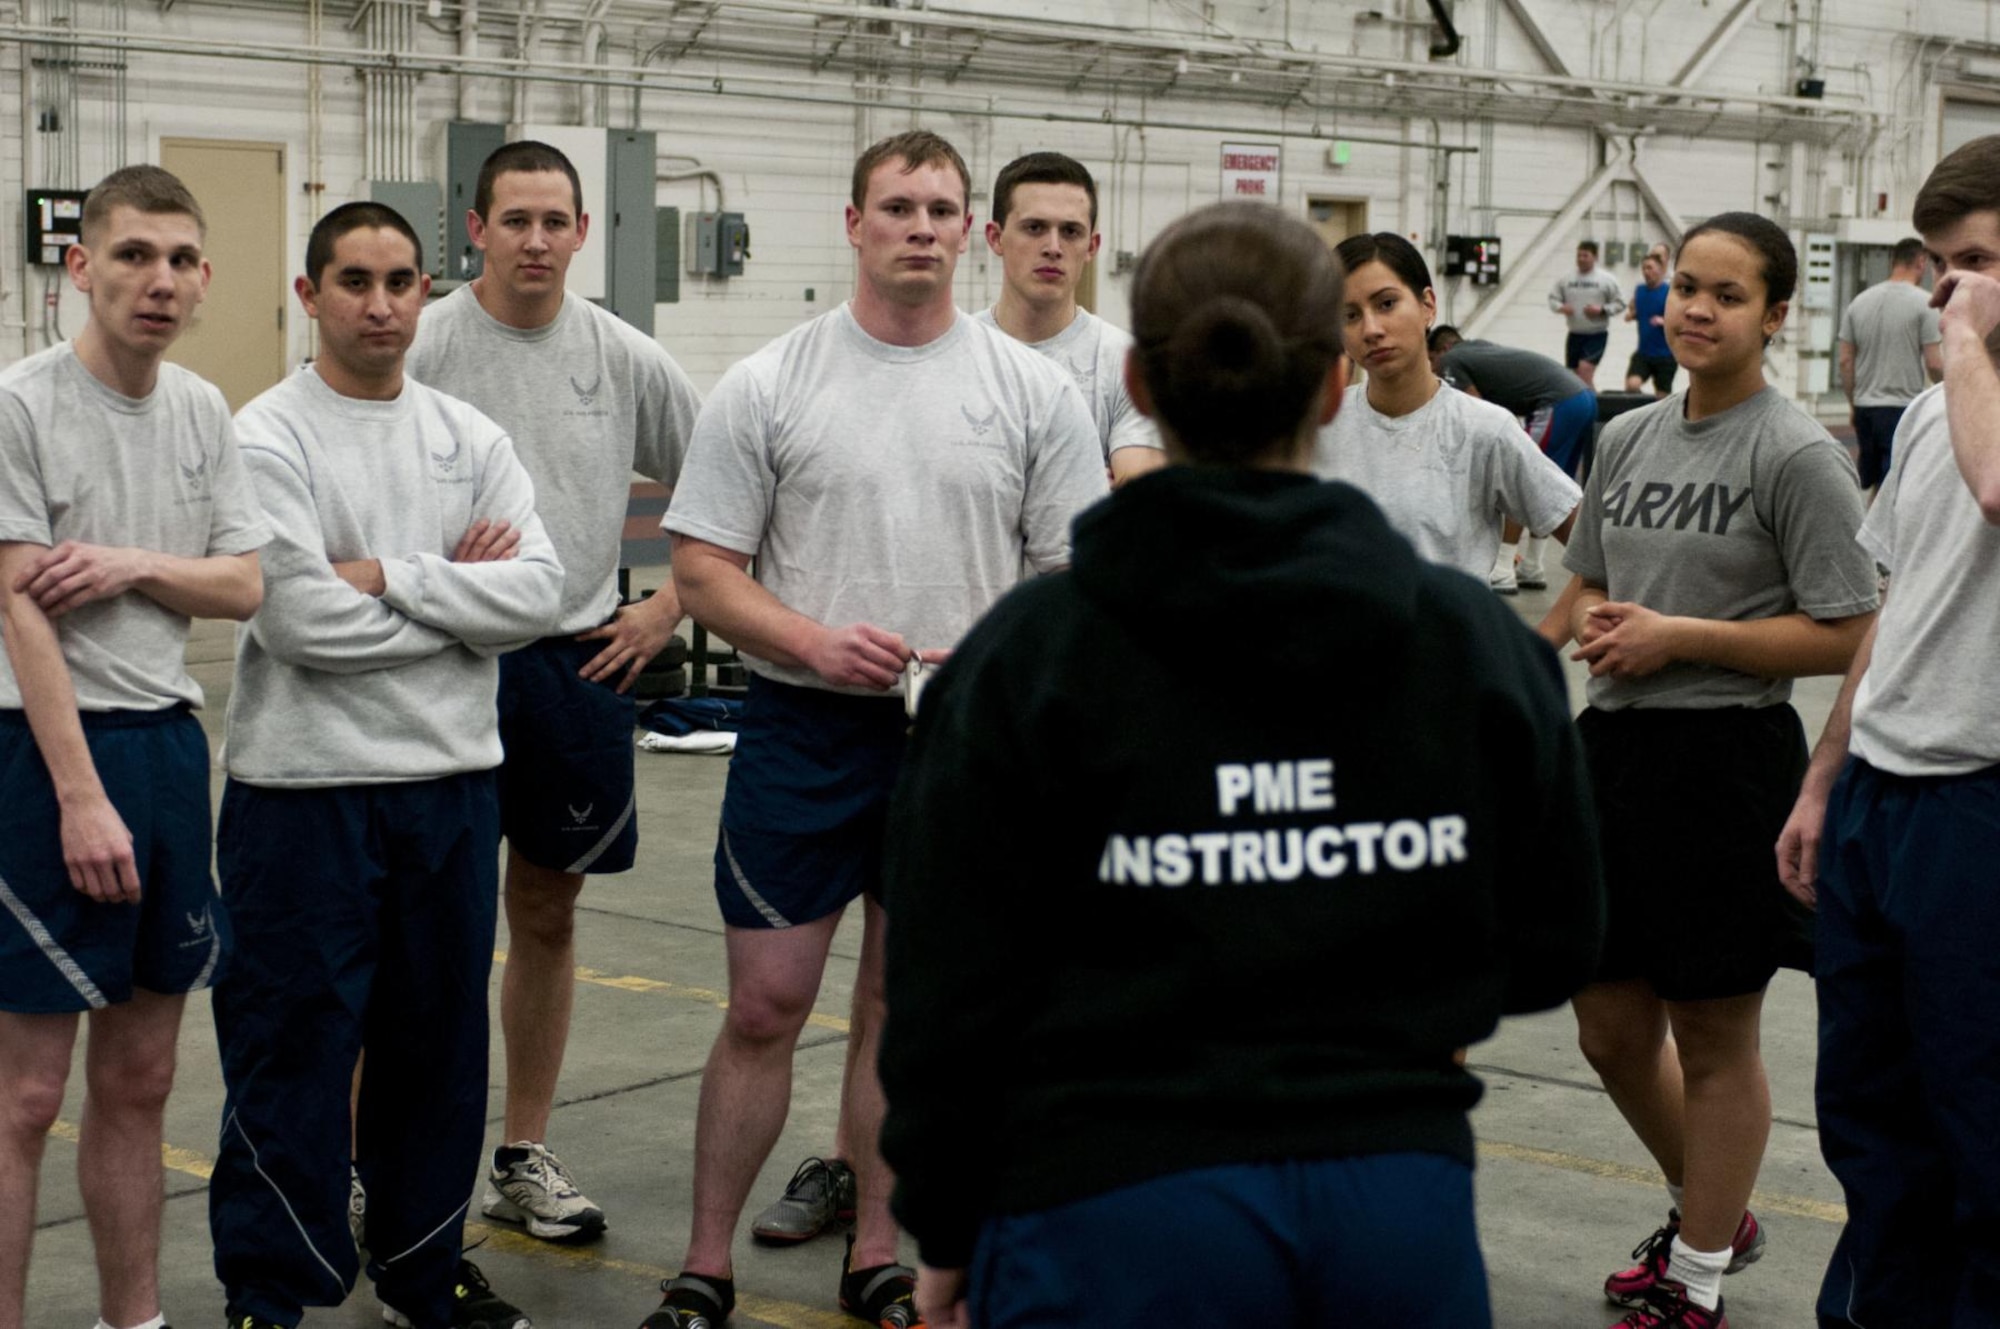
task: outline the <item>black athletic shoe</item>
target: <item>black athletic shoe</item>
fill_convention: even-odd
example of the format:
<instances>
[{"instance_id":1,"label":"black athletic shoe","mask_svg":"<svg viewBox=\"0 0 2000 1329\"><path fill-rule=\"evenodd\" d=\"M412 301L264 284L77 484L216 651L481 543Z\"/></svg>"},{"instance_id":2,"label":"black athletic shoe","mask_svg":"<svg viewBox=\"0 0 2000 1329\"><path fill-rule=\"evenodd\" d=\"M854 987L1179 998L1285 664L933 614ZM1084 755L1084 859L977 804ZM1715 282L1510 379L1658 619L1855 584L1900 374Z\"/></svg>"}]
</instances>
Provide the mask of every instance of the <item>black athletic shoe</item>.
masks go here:
<instances>
[{"instance_id":1,"label":"black athletic shoe","mask_svg":"<svg viewBox=\"0 0 2000 1329\"><path fill-rule=\"evenodd\" d=\"M225 1329L289 1329L277 1322L245 1313L240 1313L232 1309L225 1312Z\"/></svg>"},{"instance_id":2,"label":"black athletic shoe","mask_svg":"<svg viewBox=\"0 0 2000 1329\"><path fill-rule=\"evenodd\" d=\"M642 1322L640 1329L717 1329L726 1322L733 1309L735 1299L733 1280L701 1275L684 1274L661 1283L662 1299L661 1306Z\"/></svg>"},{"instance_id":3,"label":"black athletic shoe","mask_svg":"<svg viewBox=\"0 0 2000 1329\"><path fill-rule=\"evenodd\" d=\"M452 1329L532 1329L532 1322L529 1316L495 1293L477 1266L468 1259L460 1258L454 1280L453 1295ZM413 1321L385 1303L383 1311L385 1321L402 1329L413 1329Z\"/></svg>"},{"instance_id":4,"label":"black athletic shoe","mask_svg":"<svg viewBox=\"0 0 2000 1329\"><path fill-rule=\"evenodd\" d=\"M924 1323L914 1304L915 1271L906 1266L894 1263L853 1270L851 1264L854 1237L850 1232L839 1290L839 1305L844 1312L879 1329L923 1329Z\"/></svg>"}]
</instances>

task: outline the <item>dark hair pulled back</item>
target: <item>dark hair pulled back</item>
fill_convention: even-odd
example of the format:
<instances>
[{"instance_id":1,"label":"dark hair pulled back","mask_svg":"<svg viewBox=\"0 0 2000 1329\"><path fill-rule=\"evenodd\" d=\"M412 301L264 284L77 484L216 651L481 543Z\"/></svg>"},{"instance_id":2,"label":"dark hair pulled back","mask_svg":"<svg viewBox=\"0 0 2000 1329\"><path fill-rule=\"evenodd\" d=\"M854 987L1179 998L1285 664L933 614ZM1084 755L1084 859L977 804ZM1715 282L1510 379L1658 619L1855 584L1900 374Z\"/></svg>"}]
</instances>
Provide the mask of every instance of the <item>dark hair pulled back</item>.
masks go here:
<instances>
[{"instance_id":1,"label":"dark hair pulled back","mask_svg":"<svg viewBox=\"0 0 2000 1329\"><path fill-rule=\"evenodd\" d=\"M1690 241L1704 234L1724 234L1741 241L1758 255L1760 275L1766 287L1765 308L1790 300L1795 290L1798 270L1796 251L1787 233L1770 219L1751 212L1735 211L1715 215L1686 231L1675 252L1676 266Z\"/></svg>"},{"instance_id":2,"label":"dark hair pulled back","mask_svg":"<svg viewBox=\"0 0 2000 1329\"><path fill-rule=\"evenodd\" d=\"M1219 203L1192 212L1167 227L1144 252L1135 274L1131 320L1141 372L1157 413L1193 461L1220 465L1244 465L1285 447L1298 435L1327 371L1341 351L1342 270L1322 239L1306 225L1263 203Z\"/></svg>"}]
</instances>

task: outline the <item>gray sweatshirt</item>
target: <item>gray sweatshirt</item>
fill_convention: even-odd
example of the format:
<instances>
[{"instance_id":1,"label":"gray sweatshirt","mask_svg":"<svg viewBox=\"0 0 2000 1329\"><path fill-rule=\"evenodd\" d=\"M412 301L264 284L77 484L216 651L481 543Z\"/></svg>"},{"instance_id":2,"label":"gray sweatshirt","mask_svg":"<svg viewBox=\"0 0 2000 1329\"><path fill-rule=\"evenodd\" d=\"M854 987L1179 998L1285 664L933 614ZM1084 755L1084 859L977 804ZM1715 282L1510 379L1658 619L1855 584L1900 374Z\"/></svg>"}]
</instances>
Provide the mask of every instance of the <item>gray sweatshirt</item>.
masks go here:
<instances>
[{"instance_id":1,"label":"gray sweatshirt","mask_svg":"<svg viewBox=\"0 0 2000 1329\"><path fill-rule=\"evenodd\" d=\"M1549 293L1548 304L1551 311L1559 312L1564 304L1571 306L1571 312L1565 316L1568 332L1588 334L1607 331L1611 318L1623 312L1626 303L1618 280L1603 268L1599 266L1588 273L1574 272L1556 282ZM1586 307L1593 304L1602 306L1601 312L1596 318L1585 314Z\"/></svg>"},{"instance_id":2,"label":"gray sweatshirt","mask_svg":"<svg viewBox=\"0 0 2000 1329\"><path fill-rule=\"evenodd\" d=\"M240 632L234 685L228 709L226 763L231 777L259 786L314 787L423 780L496 767L502 759L495 709L499 654L548 633L559 609L563 572L535 510L532 485L504 431L469 405L408 380L399 398L382 403L341 397L308 367L255 399L235 418L242 455L275 536L262 554L266 593L261 610ZM516 557L500 562L454 563L450 557L462 533L479 518L507 521L522 533ZM387 588L380 598L361 593L334 574L332 562L380 559Z\"/></svg>"}]
</instances>

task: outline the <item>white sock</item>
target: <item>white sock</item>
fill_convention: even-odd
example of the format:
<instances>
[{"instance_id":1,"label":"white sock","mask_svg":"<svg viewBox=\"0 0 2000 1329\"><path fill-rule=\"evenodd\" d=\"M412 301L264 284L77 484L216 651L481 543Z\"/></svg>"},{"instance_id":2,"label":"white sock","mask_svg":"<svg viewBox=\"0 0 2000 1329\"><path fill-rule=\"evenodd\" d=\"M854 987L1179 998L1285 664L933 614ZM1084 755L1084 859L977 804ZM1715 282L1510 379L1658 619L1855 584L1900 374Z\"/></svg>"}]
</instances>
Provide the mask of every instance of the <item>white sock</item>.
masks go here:
<instances>
[{"instance_id":1,"label":"white sock","mask_svg":"<svg viewBox=\"0 0 2000 1329\"><path fill-rule=\"evenodd\" d=\"M1666 1188L1670 1198L1671 1206L1677 1216L1681 1212L1684 1202L1684 1189L1683 1185L1667 1182Z\"/></svg>"},{"instance_id":2,"label":"white sock","mask_svg":"<svg viewBox=\"0 0 2000 1329\"><path fill-rule=\"evenodd\" d=\"M1706 1309L1715 1310L1719 1304L1722 1279L1734 1253L1728 1246L1717 1252L1700 1252L1690 1249L1677 1234L1672 1242L1667 1276L1686 1287L1690 1301Z\"/></svg>"},{"instance_id":3,"label":"white sock","mask_svg":"<svg viewBox=\"0 0 2000 1329\"><path fill-rule=\"evenodd\" d=\"M128 1327L130 1329L166 1329L167 1323L163 1314L155 1314L153 1317L137 1325ZM94 1329L118 1329L100 1317Z\"/></svg>"},{"instance_id":4,"label":"white sock","mask_svg":"<svg viewBox=\"0 0 2000 1329\"><path fill-rule=\"evenodd\" d=\"M1493 566L1492 573L1496 576L1512 576L1518 552L1517 543L1502 543L1499 547Z\"/></svg>"},{"instance_id":5,"label":"white sock","mask_svg":"<svg viewBox=\"0 0 2000 1329\"><path fill-rule=\"evenodd\" d=\"M1538 572L1543 569L1544 553L1550 537L1537 537L1531 536L1526 540L1523 561L1527 569Z\"/></svg>"}]
</instances>

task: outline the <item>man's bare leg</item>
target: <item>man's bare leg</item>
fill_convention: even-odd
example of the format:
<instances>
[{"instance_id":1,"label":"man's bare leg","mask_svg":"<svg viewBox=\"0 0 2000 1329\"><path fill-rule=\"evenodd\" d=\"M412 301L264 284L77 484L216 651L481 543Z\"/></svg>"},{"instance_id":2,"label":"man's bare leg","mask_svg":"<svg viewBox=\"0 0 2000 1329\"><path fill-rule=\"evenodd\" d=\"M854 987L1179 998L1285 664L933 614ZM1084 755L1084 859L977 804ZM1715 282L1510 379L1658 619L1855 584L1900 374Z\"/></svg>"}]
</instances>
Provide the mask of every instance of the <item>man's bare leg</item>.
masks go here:
<instances>
[{"instance_id":1,"label":"man's bare leg","mask_svg":"<svg viewBox=\"0 0 2000 1329\"><path fill-rule=\"evenodd\" d=\"M795 1045L818 993L824 965L841 914L783 929L726 929L730 1003L706 1065L698 1104L692 1228L682 1271L720 1277L733 1276L732 1242L749 1191L782 1131L789 1110Z\"/></svg>"},{"instance_id":2,"label":"man's bare leg","mask_svg":"<svg viewBox=\"0 0 2000 1329\"><path fill-rule=\"evenodd\" d=\"M857 1179L857 1218L852 1260L853 1268L869 1268L897 1261L897 1229L888 1205L895 1177L880 1153L879 1137L887 1106L877 1070L877 1056L886 1011L885 968L886 915L879 902L866 898L861 956L855 983L850 1041L855 1056L845 1089L844 1115L849 1124L849 1161Z\"/></svg>"},{"instance_id":3,"label":"man's bare leg","mask_svg":"<svg viewBox=\"0 0 2000 1329\"><path fill-rule=\"evenodd\" d=\"M505 1141L544 1142L568 1040L574 996L574 910L585 876L546 868L532 863L509 846L503 898L509 933L508 958L502 979L501 1014L505 1053Z\"/></svg>"},{"instance_id":4,"label":"man's bare leg","mask_svg":"<svg viewBox=\"0 0 2000 1329\"><path fill-rule=\"evenodd\" d=\"M26 1276L33 1236L39 1171L48 1132L59 1115L79 1021L75 1014L19 1014L0 1011L0 1061L8 1070L0 1079L0 1329L24 1329Z\"/></svg>"},{"instance_id":5,"label":"man's bare leg","mask_svg":"<svg viewBox=\"0 0 2000 1329\"><path fill-rule=\"evenodd\" d=\"M94 1245L100 1286L100 1313L106 1323L118 1326L137 1325L160 1313L158 1262L164 1183L161 1150L164 1109L174 1081L176 1043L186 997L140 990L127 1002L91 1012L86 1057L86 1091L79 1149L78 1179Z\"/></svg>"}]
</instances>

